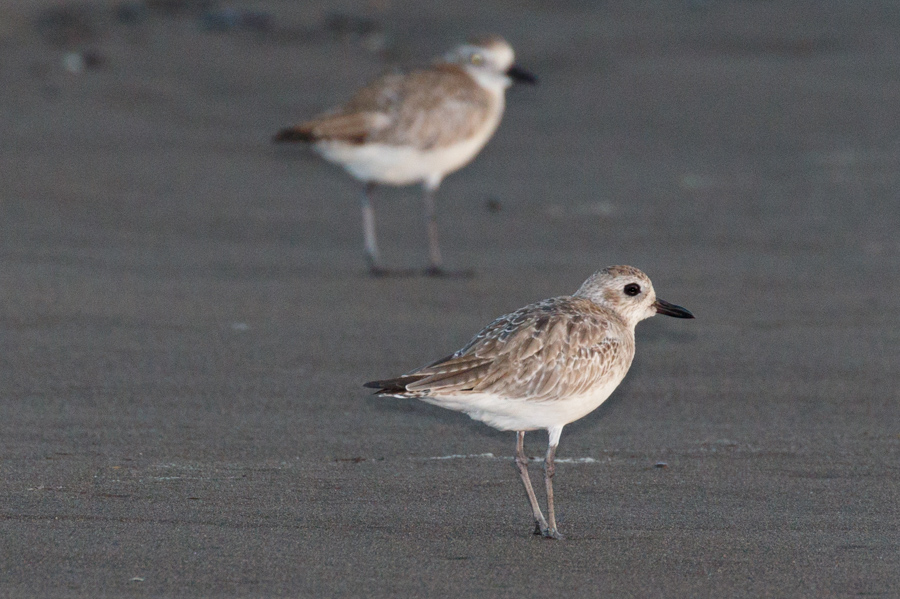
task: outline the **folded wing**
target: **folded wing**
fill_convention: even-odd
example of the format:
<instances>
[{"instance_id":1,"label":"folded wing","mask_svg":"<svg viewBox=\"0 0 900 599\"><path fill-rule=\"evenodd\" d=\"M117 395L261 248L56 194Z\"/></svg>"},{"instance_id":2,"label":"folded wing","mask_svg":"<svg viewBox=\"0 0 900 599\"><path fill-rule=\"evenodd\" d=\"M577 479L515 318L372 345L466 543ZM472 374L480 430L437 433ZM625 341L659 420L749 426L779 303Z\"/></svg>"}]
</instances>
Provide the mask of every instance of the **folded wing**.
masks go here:
<instances>
[{"instance_id":1,"label":"folded wing","mask_svg":"<svg viewBox=\"0 0 900 599\"><path fill-rule=\"evenodd\" d=\"M492 99L486 91L477 85L460 68L449 65L443 65L430 69L420 70L405 74L392 73L382 76L358 91L348 103L341 107L298 125L279 131L274 138L276 142L299 141L305 142L334 141L356 144L369 142L389 145L410 146L423 150L450 144L473 135L492 112Z\"/></svg>"},{"instance_id":2,"label":"folded wing","mask_svg":"<svg viewBox=\"0 0 900 599\"><path fill-rule=\"evenodd\" d=\"M611 370L623 361L615 359L623 352L633 351L633 345L624 344L618 336L610 335L611 315L587 300L567 297L556 298L528 306L494 321L462 349L450 356L398 378L367 383L366 386L379 389L378 394L420 397L460 396L485 393L516 399L539 401L559 400L584 393L600 378L611 375Z\"/></svg>"}]
</instances>

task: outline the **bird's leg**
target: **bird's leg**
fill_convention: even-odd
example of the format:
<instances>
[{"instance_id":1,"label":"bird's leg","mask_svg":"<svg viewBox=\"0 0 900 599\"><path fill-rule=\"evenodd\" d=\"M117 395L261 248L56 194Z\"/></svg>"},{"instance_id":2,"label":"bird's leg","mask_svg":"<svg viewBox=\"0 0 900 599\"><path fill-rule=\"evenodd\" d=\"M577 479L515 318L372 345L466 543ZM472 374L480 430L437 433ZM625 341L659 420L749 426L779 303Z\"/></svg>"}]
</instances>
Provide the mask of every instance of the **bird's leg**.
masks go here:
<instances>
[{"instance_id":1,"label":"bird's leg","mask_svg":"<svg viewBox=\"0 0 900 599\"><path fill-rule=\"evenodd\" d=\"M544 465L545 482L547 498L547 502L549 525L542 532L543 536L547 538L559 539L563 538L558 531L555 517L554 498L552 482L555 472L555 465L554 461L556 451L562 431L562 426L548 429L549 440Z\"/></svg>"},{"instance_id":2,"label":"bird's leg","mask_svg":"<svg viewBox=\"0 0 900 599\"><path fill-rule=\"evenodd\" d=\"M534 534L539 535L549 527L541 511L534 492L527 469L528 465L528 459L524 452L524 431L518 431L517 436L516 455L515 462L520 474L527 495L531 506L535 523L535 529Z\"/></svg>"},{"instance_id":3,"label":"bird's leg","mask_svg":"<svg viewBox=\"0 0 900 599\"><path fill-rule=\"evenodd\" d=\"M546 487L549 527L542 532L545 537L557 539L562 539L562 536L558 532L555 518L554 499L552 481L555 471L554 459L557 445L550 445L547 452L544 465L545 483Z\"/></svg>"},{"instance_id":4,"label":"bird's leg","mask_svg":"<svg viewBox=\"0 0 900 599\"><path fill-rule=\"evenodd\" d=\"M377 184L370 182L365 184L361 198L361 204L363 221L364 237L364 245L365 257L371 273L374 276L384 275L386 271L381 267L380 262L376 239L374 210L371 201L371 195Z\"/></svg>"},{"instance_id":5,"label":"bird's leg","mask_svg":"<svg viewBox=\"0 0 900 599\"><path fill-rule=\"evenodd\" d=\"M423 200L425 218L429 244L429 266L425 269L424 274L430 277L470 278L474 276L474 272L470 270L450 271L444 269L438 241L438 229L435 214L436 214L434 198L439 182L425 182Z\"/></svg>"},{"instance_id":6,"label":"bird's leg","mask_svg":"<svg viewBox=\"0 0 900 599\"><path fill-rule=\"evenodd\" d=\"M442 258L440 252L438 238L438 232L435 214L435 206L434 197L437 186L435 185L425 184L424 189L423 198L424 210L429 246L429 265L425 273L430 276L440 276L444 274L442 267Z\"/></svg>"}]
</instances>

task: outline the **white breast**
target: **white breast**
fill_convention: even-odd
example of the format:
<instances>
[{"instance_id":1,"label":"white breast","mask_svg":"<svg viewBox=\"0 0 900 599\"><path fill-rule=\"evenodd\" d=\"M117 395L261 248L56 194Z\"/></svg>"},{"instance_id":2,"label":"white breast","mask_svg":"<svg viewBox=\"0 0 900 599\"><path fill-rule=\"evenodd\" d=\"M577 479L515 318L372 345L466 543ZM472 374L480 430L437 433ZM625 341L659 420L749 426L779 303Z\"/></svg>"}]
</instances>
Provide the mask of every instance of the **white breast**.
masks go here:
<instances>
[{"instance_id":1,"label":"white breast","mask_svg":"<svg viewBox=\"0 0 900 599\"><path fill-rule=\"evenodd\" d=\"M373 143L357 145L353 145L340 142L318 142L315 147L324 158L342 165L348 172L358 180L398 186L427 182L433 187L437 186L446 175L457 170L472 160L484 146L497 126L495 125L490 131L486 130L482 133L467 140L450 146L424 151L408 146L393 146Z\"/></svg>"},{"instance_id":2,"label":"white breast","mask_svg":"<svg viewBox=\"0 0 900 599\"><path fill-rule=\"evenodd\" d=\"M325 159L340 164L353 176L361 181L400 186L422 182L434 190L446 175L468 164L486 144L498 127L504 110L503 90L489 90L497 95L499 101L494 103L495 108L490 117L474 135L455 144L424 150L410 146L388 145L380 143L349 144L337 141L320 141L315 144L315 148Z\"/></svg>"},{"instance_id":3,"label":"white breast","mask_svg":"<svg viewBox=\"0 0 900 599\"><path fill-rule=\"evenodd\" d=\"M490 394L467 394L454 397L422 398L420 400L445 408L463 412L473 418L500 430L508 430L523 431L561 427L581 418L597 408L608 398L624 378L625 370L621 376L611 379L582 395L560 400L540 401L513 399Z\"/></svg>"}]
</instances>

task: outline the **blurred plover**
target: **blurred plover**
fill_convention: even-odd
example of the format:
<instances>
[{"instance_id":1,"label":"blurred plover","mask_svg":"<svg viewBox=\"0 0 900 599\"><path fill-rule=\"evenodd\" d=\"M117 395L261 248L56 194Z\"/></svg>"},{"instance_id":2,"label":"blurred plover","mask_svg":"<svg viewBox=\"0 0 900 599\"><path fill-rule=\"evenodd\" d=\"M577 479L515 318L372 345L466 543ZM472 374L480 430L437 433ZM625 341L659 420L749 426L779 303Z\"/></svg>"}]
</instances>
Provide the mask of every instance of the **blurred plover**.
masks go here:
<instances>
[{"instance_id":1,"label":"blurred plover","mask_svg":"<svg viewBox=\"0 0 900 599\"><path fill-rule=\"evenodd\" d=\"M650 279L641 271L629 266L612 266L594 273L572 296L556 297L532 304L497 319L485 328L460 350L445 358L396 378L365 383L380 395L415 398L445 408L462 412L497 429L517 432L516 463L530 503L535 524L535 533L550 538L559 538L555 516L552 483L555 453L564 426L588 414L604 402L621 382L631 365L635 350L634 330L637 323L658 313L679 318L694 318L688 310L657 298ZM550 438L544 464L548 517L544 518L529 478L523 446L525 431L546 429Z\"/></svg>"},{"instance_id":2,"label":"blurred plover","mask_svg":"<svg viewBox=\"0 0 900 599\"><path fill-rule=\"evenodd\" d=\"M380 184L399 186L417 183L423 184L425 217L429 242L429 265L426 274L443 275L435 218L434 194L445 176L470 162L493 135L500 122L505 106L505 90L515 81L535 83L534 76L514 65L514 54L510 45L500 37L493 36L459 46L428 67L406 73L385 74L361 89L345 104L301 124L282 130L273 137L276 142L298 141L311 143L316 151L327 160L341 165L354 177L363 182L362 207L365 255L372 274L387 274L380 261L376 240L374 212L371 202L372 191Z\"/></svg>"}]
</instances>

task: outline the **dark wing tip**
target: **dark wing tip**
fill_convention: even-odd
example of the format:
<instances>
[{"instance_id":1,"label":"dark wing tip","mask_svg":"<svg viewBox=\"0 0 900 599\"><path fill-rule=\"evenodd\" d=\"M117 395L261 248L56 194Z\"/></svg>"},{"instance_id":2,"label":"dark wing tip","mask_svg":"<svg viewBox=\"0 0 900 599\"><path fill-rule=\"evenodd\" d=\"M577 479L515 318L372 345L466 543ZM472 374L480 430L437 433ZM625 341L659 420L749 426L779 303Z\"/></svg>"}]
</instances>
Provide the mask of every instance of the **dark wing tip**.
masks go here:
<instances>
[{"instance_id":1,"label":"dark wing tip","mask_svg":"<svg viewBox=\"0 0 900 599\"><path fill-rule=\"evenodd\" d=\"M294 127L292 128L286 128L281 130L273 136L272 140L274 143L289 142L310 142L315 141L315 137L309 128Z\"/></svg>"},{"instance_id":2,"label":"dark wing tip","mask_svg":"<svg viewBox=\"0 0 900 599\"><path fill-rule=\"evenodd\" d=\"M408 379L400 378L395 379L366 382L363 386L369 388L376 389L376 394L384 394L401 393L406 391L406 383L411 382Z\"/></svg>"},{"instance_id":3,"label":"dark wing tip","mask_svg":"<svg viewBox=\"0 0 900 599\"><path fill-rule=\"evenodd\" d=\"M406 386L427 377L424 375L412 375L410 376L404 376L393 379L365 382L363 386L367 388L377 389L376 393L383 394L404 393L408 391Z\"/></svg>"}]
</instances>

